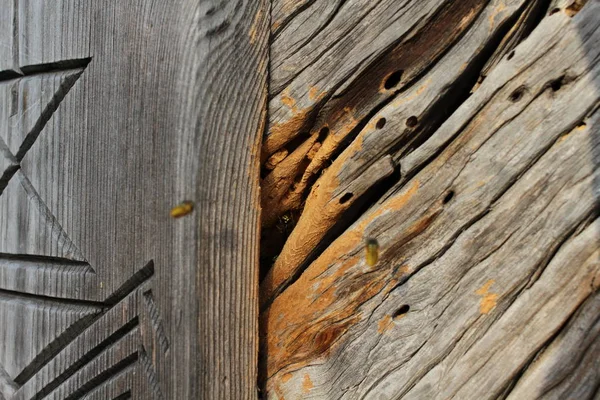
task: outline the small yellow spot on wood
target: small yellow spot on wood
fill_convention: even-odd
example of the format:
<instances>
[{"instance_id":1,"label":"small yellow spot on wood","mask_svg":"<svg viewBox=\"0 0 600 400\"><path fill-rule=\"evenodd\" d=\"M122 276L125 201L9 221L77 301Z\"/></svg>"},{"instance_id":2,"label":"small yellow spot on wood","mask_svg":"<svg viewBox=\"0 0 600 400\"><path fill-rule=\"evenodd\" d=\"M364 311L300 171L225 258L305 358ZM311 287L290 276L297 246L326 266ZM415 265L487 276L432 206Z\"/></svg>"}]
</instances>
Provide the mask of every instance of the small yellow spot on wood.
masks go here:
<instances>
[{"instance_id":1,"label":"small yellow spot on wood","mask_svg":"<svg viewBox=\"0 0 600 400\"><path fill-rule=\"evenodd\" d=\"M502 12L506 9L506 5L502 3L499 3L491 13L492 14L488 17L491 28L495 25L497 15L502 15Z\"/></svg>"},{"instance_id":2,"label":"small yellow spot on wood","mask_svg":"<svg viewBox=\"0 0 600 400\"><path fill-rule=\"evenodd\" d=\"M179 218L185 216L189 214L193 211L193 203L190 201L184 201L184 202L172 208L170 212L171 217L175 218Z\"/></svg>"},{"instance_id":3,"label":"small yellow spot on wood","mask_svg":"<svg viewBox=\"0 0 600 400\"><path fill-rule=\"evenodd\" d=\"M303 392L305 393L309 393L314 386L312 381L310 377L307 372L304 377L302 387L303 385Z\"/></svg>"},{"instance_id":4,"label":"small yellow spot on wood","mask_svg":"<svg viewBox=\"0 0 600 400\"><path fill-rule=\"evenodd\" d=\"M317 87L311 86L308 93L309 100L313 101L320 100L323 96L324 93L321 93Z\"/></svg>"},{"instance_id":5,"label":"small yellow spot on wood","mask_svg":"<svg viewBox=\"0 0 600 400\"><path fill-rule=\"evenodd\" d=\"M392 318L390 315L386 315L385 317L380 320L378 324L378 328L377 332L380 334L383 334L390 330L392 326Z\"/></svg>"},{"instance_id":6,"label":"small yellow spot on wood","mask_svg":"<svg viewBox=\"0 0 600 400\"><path fill-rule=\"evenodd\" d=\"M483 314L487 314L495 307L497 303L498 295L493 293L489 293L489 290L495 281L493 279L489 279L481 288L476 291L476 294L483 296L480 303L480 312Z\"/></svg>"},{"instance_id":7,"label":"small yellow spot on wood","mask_svg":"<svg viewBox=\"0 0 600 400\"><path fill-rule=\"evenodd\" d=\"M289 93L289 89L286 89L281 95L281 102L287 107L295 114L298 113L298 108L297 108L295 99L291 97Z\"/></svg>"},{"instance_id":8,"label":"small yellow spot on wood","mask_svg":"<svg viewBox=\"0 0 600 400\"><path fill-rule=\"evenodd\" d=\"M400 275L401 276L405 274L410 272L410 267L408 265L404 265L400 267L398 271Z\"/></svg>"},{"instance_id":9,"label":"small yellow spot on wood","mask_svg":"<svg viewBox=\"0 0 600 400\"><path fill-rule=\"evenodd\" d=\"M572 17L576 15L583 7L587 1L588 0L575 0L574 2L565 9L565 13L570 17Z\"/></svg>"},{"instance_id":10,"label":"small yellow spot on wood","mask_svg":"<svg viewBox=\"0 0 600 400\"><path fill-rule=\"evenodd\" d=\"M293 376L292 374L288 372L283 375L281 379L282 383L285 383L289 381Z\"/></svg>"}]
</instances>

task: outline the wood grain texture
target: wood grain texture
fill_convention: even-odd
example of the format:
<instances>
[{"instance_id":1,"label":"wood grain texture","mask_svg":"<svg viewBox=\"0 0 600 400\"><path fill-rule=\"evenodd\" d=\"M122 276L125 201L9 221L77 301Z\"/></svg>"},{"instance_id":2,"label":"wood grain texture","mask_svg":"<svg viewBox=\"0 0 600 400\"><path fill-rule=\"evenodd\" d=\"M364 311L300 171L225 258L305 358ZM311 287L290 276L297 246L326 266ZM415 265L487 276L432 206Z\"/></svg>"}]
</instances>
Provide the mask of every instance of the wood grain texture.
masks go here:
<instances>
[{"instance_id":1,"label":"wood grain texture","mask_svg":"<svg viewBox=\"0 0 600 400\"><path fill-rule=\"evenodd\" d=\"M592 398L597 392L600 369L600 342L599 338L600 330L599 312L600 308L600 292L596 292L580 305L577 311L547 347L540 352L509 394L508 399L537 398L558 399L571 397L576 398Z\"/></svg>"},{"instance_id":2,"label":"wood grain texture","mask_svg":"<svg viewBox=\"0 0 600 400\"><path fill-rule=\"evenodd\" d=\"M17 34L18 26L16 23L15 14L15 10L18 5L17 0L7 0L2 3L2 11L0 14L0 37L2 37L2 41L0 45L0 78L18 75L19 72L17 59L18 45L18 38Z\"/></svg>"},{"instance_id":3,"label":"wood grain texture","mask_svg":"<svg viewBox=\"0 0 600 400\"><path fill-rule=\"evenodd\" d=\"M311 252L350 208L359 203L369 188L375 187L384 176L373 175L371 167L376 160L389 152L403 152L432 131L443 119L451 97L460 96L460 90L469 84L463 82L482 63L481 56L497 43L499 37L519 14L525 2L515 1L501 7L499 2L466 4L456 2L445 6L437 16L414 34L413 39L396 47L366 70L364 74L350 84L346 92L327 103L324 112L332 111L327 121L316 120L317 128L323 123L331 129L331 133L298 179L290 193L285 193L279 197L296 197L296 205L300 205L307 189L311 190L304 204L303 213L263 284L262 292L269 298L281 290L286 281L283 277L291 276L305 263ZM313 187L309 188L314 176L329 163L332 155L344 148L343 143L355 128L360 128L355 139L335 161L323 173ZM397 69L403 71L399 86L386 91L372 82L382 82ZM353 112L352 122L335 116L349 109ZM270 206L263 223L272 212L277 216L286 210ZM357 192L351 187L362 180L364 188ZM346 202L339 201L348 192L353 196ZM384 107L372 117L373 110ZM462 31L468 32L457 41ZM282 161L280 169L288 168ZM438 60L440 53L449 52ZM429 49L423 58L424 47ZM278 173L277 167L270 175ZM394 161L392 168L398 169ZM264 208L271 205L262 203ZM447 35L450 30L454 35Z\"/></svg>"},{"instance_id":4,"label":"wood grain texture","mask_svg":"<svg viewBox=\"0 0 600 400\"><path fill-rule=\"evenodd\" d=\"M1 9L0 31L15 33L0 45L0 233L0 293L8 293L0 306L0 393L7 399L126 399L256 399L259 195L259 144L266 120L269 19L269 2L239 0L226 2L179 0L172 2L136 0L126 2L62 0L50 2L11 0L10 10ZM194 212L179 219L170 218L170 209L185 200L193 202ZM73 307L91 308L94 312L71 318ZM11 329L5 327L10 318L21 318ZM15 308L22 297L30 308ZM28 318L36 311L45 317Z\"/></svg>"},{"instance_id":5,"label":"wood grain texture","mask_svg":"<svg viewBox=\"0 0 600 400\"><path fill-rule=\"evenodd\" d=\"M289 33L283 31L274 39L272 47L270 117L269 132L263 144L263 157L269 156L297 137L310 130L310 121L315 118L324 101L343 92L345 87L343 83L351 76L358 74L388 48L398 42L407 40L412 29L422 26L448 3L433 0L418 3L387 1L365 2L361 0L340 2L325 24L317 25L307 41L299 48L293 47L298 35L291 28ZM353 109L338 117L351 121ZM330 3L325 0L321 0L316 3ZM305 9L304 13L310 13L312 9ZM468 2L467 7L476 2Z\"/></svg>"},{"instance_id":6,"label":"wood grain texture","mask_svg":"<svg viewBox=\"0 0 600 400\"><path fill-rule=\"evenodd\" d=\"M275 261L294 266L281 275L289 284L261 314L263 369L268 396L275 399L464 398L559 398L576 393L575 398L592 398L600 382L593 363L599 358L595 328L600 311L596 299L600 286L600 222L598 218L600 134L599 2L591 1L576 14L549 12L539 3L490 1L474 18L464 34L417 79L358 122L357 136L339 156L329 157L330 166L314 183L296 227L298 245L311 241L298 257L284 251ZM384 186L376 185L369 210L358 211L358 220L336 238L333 223L322 229L325 214L339 205L352 182L378 176L367 170L385 160L398 170ZM367 238L377 238L380 246L380 260L374 268L365 264L364 244ZM338 222L349 214L340 211L331 221ZM579 351L569 351L569 346L583 346ZM591 332L584 340L580 329Z\"/></svg>"}]
</instances>

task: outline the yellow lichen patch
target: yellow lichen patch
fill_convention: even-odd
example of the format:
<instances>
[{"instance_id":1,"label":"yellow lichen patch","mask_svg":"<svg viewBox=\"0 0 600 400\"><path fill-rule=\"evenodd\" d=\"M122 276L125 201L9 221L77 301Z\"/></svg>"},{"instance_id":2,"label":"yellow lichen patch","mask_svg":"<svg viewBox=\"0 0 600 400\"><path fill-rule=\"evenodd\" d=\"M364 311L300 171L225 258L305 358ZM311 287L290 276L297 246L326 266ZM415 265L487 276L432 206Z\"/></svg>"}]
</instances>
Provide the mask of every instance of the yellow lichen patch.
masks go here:
<instances>
[{"instance_id":1,"label":"yellow lichen patch","mask_svg":"<svg viewBox=\"0 0 600 400\"><path fill-rule=\"evenodd\" d=\"M309 90L308 95L309 100L314 101L312 102L317 101L323 98L325 94L325 92L320 92L320 90L316 87L312 86Z\"/></svg>"},{"instance_id":2,"label":"yellow lichen patch","mask_svg":"<svg viewBox=\"0 0 600 400\"><path fill-rule=\"evenodd\" d=\"M303 393L309 393L314 386L309 374L305 374L304 377L302 385Z\"/></svg>"},{"instance_id":3,"label":"yellow lichen patch","mask_svg":"<svg viewBox=\"0 0 600 400\"><path fill-rule=\"evenodd\" d=\"M349 132L355 127L358 121L355 115L355 110L349 107L344 107L343 111L344 109L345 114L342 120L341 121L342 125L348 125L347 129L340 129L339 131L344 133Z\"/></svg>"},{"instance_id":4,"label":"yellow lichen patch","mask_svg":"<svg viewBox=\"0 0 600 400\"><path fill-rule=\"evenodd\" d=\"M409 266L408 265L404 265L400 267L398 271L400 275L401 276L402 276L410 272L411 270Z\"/></svg>"},{"instance_id":5,"label":"yellow lichen patch","mask_svg":"<svg viewBox=\"0 0 600 400\"><path fill-rule=\"evenodd\" d=\"M277 30L281 25L281 21L275 21L272 23L271 30L273 31Z\"/></svg>"},{"instance_id":6,"label":"yellow lichen patch","mask_svg":"<svg viewBox=\"0 0 600 400\"><path fill-rule=\"evenodd\" d=\"M250 43L250 44L254 44L256 41L259 29L260 23L262 18L263 12L262 10L259 10L256 15L249 31Z\"/></svg>"},{"instance_id":7,"label":"yellow lichen patch","mask_svg":"<svg viewBox=\"0 0 600 400\"><path fill-rule=\"evenodd\" d=\"M302 4L299 2L289 0L285 0L277 4L280 8L279 14L285 17L287 17L294 11L295 11L298 6L298 4Z\"/></svg>"},{"instance_id":8,"label":"yellow lichen patch","mask_svg":"<svg viewBox=\"0 0 600 400\"><path fill-rule=\"evenodd\" d=\"M291 110L293 114L297 114L298 112L298 108L296 104L296 99L292 98L289 92L289 89L286 89L282 92L281 97L281 103L283 104Z\"/></svg>"},{"instance_id":9,"label":"yellow lichen patch","mask_svg":"<svg viewBox=\"0 0 600 400\"><path fill-rule=\"evenodd\" d=\"M381 319L378 323L378 328L377 332L380 334L384 334L392 328L392 319L390 315L386 315L385 317Z\"/></svg>"},{"instance_id":10,"label":"yellow lichen patch","mask_svg":"<svg viewBox=\"0 0 600 400\"><path fill-rule=\"evenodd\" d=\"M480 289L478 289L475 293L483 297L482 298L480 304L480 314L487 314L495 307L497 303L498 295L493 293L489 293L489 290L495 281L493 279L489 279Z\"/></svg>"},{"instance_id":11,"label":"yellow lichen patch","mask_svg":"<svg viewBox=\"0 0 600 400\"><path fill-rule=\"evenodd\" d=\"M282 383L286 383L293 377L292 373L288 373L290 372L286 373L282 376L281 381Z\"/></svg>"},{"instance_id":12,"label":"yellow lichen patch","mask_svg":"<svg viewBox=\"0 0 600 400\"><path fill-rule=\"evenodd\" d=\"M506 8L505 3L501 3L496 6L496 7L491 13L491 15L487 18L489 19L490 27L494 27L495 23L496 16L500 15Z\"/></svg>"}]
</instances>

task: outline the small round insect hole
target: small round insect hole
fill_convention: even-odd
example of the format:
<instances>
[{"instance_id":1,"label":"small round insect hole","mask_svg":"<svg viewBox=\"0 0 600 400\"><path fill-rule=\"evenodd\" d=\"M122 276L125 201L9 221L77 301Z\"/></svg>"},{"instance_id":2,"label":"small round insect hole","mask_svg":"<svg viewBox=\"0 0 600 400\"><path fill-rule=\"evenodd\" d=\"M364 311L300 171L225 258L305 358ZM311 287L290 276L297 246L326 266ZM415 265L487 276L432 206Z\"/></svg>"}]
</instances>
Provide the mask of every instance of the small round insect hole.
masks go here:
<instances>
[{"instance_id":1,"label":"small round insect hole","mask_svg":"<svg viewBox=\"0 0 600 400\"><path fill-rule=\"evenodd\" d=\"M560 12L560 8L556 8L552 9L549 13L549 15L552 15L557 13Z\"/></svg>"},{"instance_id":2,"label":"small round insect hole","mask_svg":"<svg viewBox=\"0 0 600 400\"><path fill-rule=\"evenodd\" d=\"M318 137L319 142L323 142L323 141L328 135L330 131L329 127L327 126L325 126L321 128L319 132Z\"/></svg>"},{"instance_id":3,"label":"small round insect hole","mask_svg":"<svg viewBox=\"0 0 600 400\"><path fill-rule=\"evenodd\" d=\"M397 86L401 79L403 74L403 70L397 70L391 74L387 77L384 83L384 89L389 90Z\"/></svg>"},{"instance_id":4,"label":"small round insect hole","mask_svg":"<svg viewBox=\"0 0 600 400\"><path fill-rule=\"evenodd\" d=\"M417 126L418 124L418 118L415 116L410 116L406 121L406 126L410 128L413 128Z\"/></svg>"},{"instance_id":5,"label":"small round insect hole","mask_svg":"<svg viewBox=\"0 0 600 400\"><path fill-rule=\"evenodd\" d=\"M525 87L519 87L513 91L509 97L510 101L515 102L515 103L522 99L523 96L525 92Z\"/></svg>"},{"instance_id":6,"label":"small round insect hole","mask_svg":"<svg viewBox=\"0 0 600 400\"><path fill-rule=\"evenodd\" d=\"M385 125L386 124L386 120L385 118L381 118L377 121L376 126L377 129L382 129Z\"/></svg>"},{"instance_id":7,"label":"small round insect hole","mask_svg":"<svg viewBox=\"0 0 600 400\"><path fill-rule=\"evenodd\" d=\"M346 193L340 198L339 203L342 204L343 204L347 202L353 197L353 193Z\"/></svg>"},{"instance_id":8,"label":"small round insect hole","mask_svg":"<svg viewBox=\"0 0 600 400\"><path fill-rule=\"evenodd\" d=\"M564 78L564 76L562 76L550 82L550 87L554 93L560 90L563 84Z\"/></svg>"},{"instance_id":9,"label":"small round insect hole","mask_svg":"<svg viewBox=\"0 0 600 400\"><path fill-rule=\"evenodd\" d=\"M512 51L508 54L507 59L507 60L511 60L514 56L515 55L515 51Z\"/></svg>"},{"instance_id":10,"label":"small round insect hole","mask_svg":"<svg viewBox=\"0 0 600 400\"><path fill-rule=\"evenodd\" d=\"M410 306L406 304L405 304L395 311L392 317L394 321L398 321L408 313L410 309Z\"/></svg>"},{"instance_id":11,"label":"small round insect hole","mask_svg":"<svg viewBox=\"0 0 600 400\"><path fill-rule=\"evenodd\" d=\"M450 202L453 198L455 193L453 192L455 191L449 191L446 195L443 200L443 204L446 204Z\"/></svg>"}]
</instances>

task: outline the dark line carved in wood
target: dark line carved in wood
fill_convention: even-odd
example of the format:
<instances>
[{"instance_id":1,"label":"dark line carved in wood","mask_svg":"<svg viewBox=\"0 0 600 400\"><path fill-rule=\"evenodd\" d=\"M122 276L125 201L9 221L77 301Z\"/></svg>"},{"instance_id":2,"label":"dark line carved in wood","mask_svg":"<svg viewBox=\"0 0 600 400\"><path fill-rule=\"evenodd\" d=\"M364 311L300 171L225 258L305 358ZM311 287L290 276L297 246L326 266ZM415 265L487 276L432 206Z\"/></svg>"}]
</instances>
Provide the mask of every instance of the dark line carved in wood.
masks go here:
<instances>
[{"instance_id":1,"label":"dark line carved in wood","mask_svg":"<svg viewBox=\"0 0 600 400\"><path fill-rule=\"evenodd\" d=\"M66 297L60 293L34 293L23 290L18 277L43 276L47 279L65 278L66 283L73 276L95 275L95 271L68 236L27 177L20 169L20 163L50 120L62 101L83 73L91 58L21 67L19 73L0 76L0 85L18 85L24 80L57 76L62 81L31 128L17 146L0 138L0 196L13 178L17 179L27 196L61 246L73 249L71 258L53 257L45 255L0 253L0 296L24 302L34 307L38 304L50 305L54 308L87 307L93 311L69 326L38 353L35 357L13 380L0 364L0 398L13 399L41 399L60 390L72 390L63 398L68 399L81 398L106 385L116 384L116 379L140 369L147 382L147 387L155 399L164 399L155 364L162 358L157 356L157 350L163 355L168 353L169 341L160 312L155 302L150 282L154 272L154 263L150 261L103 301ZM18 91L13 90L11 94L13 112L19 104ZM131 340L135 349L130 353L114 350L121 346L127 346ZM132 389L121 394L116 398L132 398ZM124 309L129 313L130 319L123 323ZM88 378L81 380L90 367L93 372ZM106 368L99 364L103 358L109 361ZM68 383L74 379L83 383L73 386ZM39 374L46 379L33 379Z\"/></svg>"}]
</instances>

